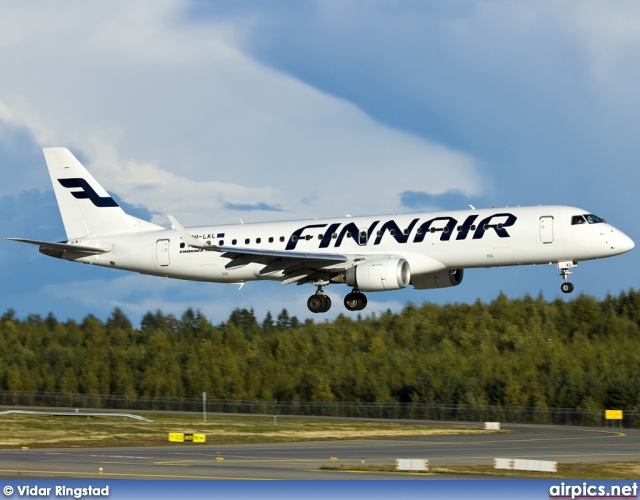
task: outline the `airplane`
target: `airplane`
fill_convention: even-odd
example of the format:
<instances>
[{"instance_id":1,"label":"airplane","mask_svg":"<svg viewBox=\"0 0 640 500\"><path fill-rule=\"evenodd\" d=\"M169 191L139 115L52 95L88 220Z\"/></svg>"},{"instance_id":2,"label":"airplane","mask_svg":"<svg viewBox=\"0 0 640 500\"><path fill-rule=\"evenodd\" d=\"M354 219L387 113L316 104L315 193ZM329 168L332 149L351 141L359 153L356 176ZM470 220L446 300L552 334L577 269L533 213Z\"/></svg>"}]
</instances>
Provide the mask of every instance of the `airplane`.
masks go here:
<instances>
[{"instance_id":1,"label":"airplane","mask_svg":"<svg viewBox=\"0 0 640 500\"><path fill-rule=\"evenodd\" d=\"M560 271L562 293L571 293L575 286L567 278L580 261L610 257L630 251L635 245L631 238L599 217L583 209L567 206L543 206L479 209L453 211L206 226L185 228L169 214L170 229L127 215L68 149L54 146L43 150L67 237L63 242L50 242L19 238L6 239L39 246L39 251L45 255L71 261L175 279L240 284L257 280L275 280L284 284L313 284L317 290L306 302L311 313L322 313L329 310L332 302L323 289L330 284L344 284L352 289L344 298L344 305L348 311L361 311L368 305L365 293L403 289L410 285L417 290L445 288L461 285L465 269L555 263Z\"/></svg>"}]
</instances>

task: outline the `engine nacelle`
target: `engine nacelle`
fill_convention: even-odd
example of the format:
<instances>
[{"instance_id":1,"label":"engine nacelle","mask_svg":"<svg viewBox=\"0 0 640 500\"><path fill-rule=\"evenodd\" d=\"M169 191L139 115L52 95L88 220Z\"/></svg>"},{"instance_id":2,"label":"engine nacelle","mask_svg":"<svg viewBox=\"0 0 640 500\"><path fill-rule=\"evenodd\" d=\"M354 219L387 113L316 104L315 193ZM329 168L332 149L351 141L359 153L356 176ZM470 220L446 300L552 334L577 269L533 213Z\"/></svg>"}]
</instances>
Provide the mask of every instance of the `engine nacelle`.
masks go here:
<instances>
[{"instance_id":1,"label":"engine nacelle","mask_svg":"<svg viewBox=\"0 0 640 500\"><path fill-rule=\"evenodd\" d=\"M458 285L463 281L464 269L446 269L438 272L411 276L411 283L415 289L421 290L425 289L446 288Z\"/></svg>"},{"instance_id":2,"label":"engine nacelle","mask_svg":"<svg viewBox=\"0 0 640 500\"><path fill-rule=\"evenodd\" d=\"M409 285L411 278L411 274L409 264L405 259L399 258L393 259L385 259L366 261L358 264L354 267L347 270L345 278L346 282L349 286L356 287L364 292L371 292L402 289Z\"/></svg>"}]
</instances>

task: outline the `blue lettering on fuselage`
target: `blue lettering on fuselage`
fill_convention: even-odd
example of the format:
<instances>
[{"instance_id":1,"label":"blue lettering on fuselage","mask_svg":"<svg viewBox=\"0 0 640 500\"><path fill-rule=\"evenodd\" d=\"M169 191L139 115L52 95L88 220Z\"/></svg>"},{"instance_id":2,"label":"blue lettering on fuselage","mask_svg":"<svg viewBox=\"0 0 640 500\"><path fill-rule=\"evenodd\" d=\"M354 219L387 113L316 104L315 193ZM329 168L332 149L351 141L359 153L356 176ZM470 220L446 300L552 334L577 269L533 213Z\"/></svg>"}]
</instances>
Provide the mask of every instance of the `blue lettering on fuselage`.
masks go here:
<instances>
[{"instance_id":1,"label":"blue lettering on fuselage","mask_svg":"<svg viewBox=\"0 0 640 500\"><path fill-rule=\"evenodd\" d=\"M417 227L412 243L422 243L430 234L439 233L439 241L450 241L457 229L456 241L465 240L471 232L473 240L482 239L488 231L493 230L501 239L510 237L506 228L515 225L517 217L510 213L497 213L484 218L476 226L475 222L479 216L475 214L466 218L462 224L458 225L458 220L450 216L435 217L424 222ZM354 222L345 223L319 224L306 225L293 232L286 246L286 250L294 250L301 239L308 240L312 238L311 232L304 234L306 230L317 228L328 228L317 237L320 241L319 248L328 248L333 240L335 240L334 248L341 246L345 238L351 238L360 246L366 246L380 221L373 222L368 229L358 228ZM397 243L402 244L409 242L411 234L420 219L416 218L403 230L394 219L384 222L377 232L373 245L379 245L387 232Z\"/></svg>"}]
</instances>

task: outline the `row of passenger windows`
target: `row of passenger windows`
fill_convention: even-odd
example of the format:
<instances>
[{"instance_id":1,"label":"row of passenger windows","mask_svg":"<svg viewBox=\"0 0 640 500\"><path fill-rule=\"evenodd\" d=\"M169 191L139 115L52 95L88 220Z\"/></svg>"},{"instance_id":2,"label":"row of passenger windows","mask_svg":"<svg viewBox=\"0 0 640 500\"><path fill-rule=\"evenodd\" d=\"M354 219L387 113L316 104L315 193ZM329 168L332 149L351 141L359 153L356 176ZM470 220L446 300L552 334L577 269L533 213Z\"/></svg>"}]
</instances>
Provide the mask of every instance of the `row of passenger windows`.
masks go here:
<instances>
[{"instance_id":1,"label":"row of passenger windows","mask_svg":"<svg viewBox=\"0 0 640 500\"><path fill-rule=\"evenodd\" d=\"M449 232L449 226L442 228L430 228L427 232L435 233L437 231ZM307 235L300 239L308 241L314 238L310 235ZM364 231L360 233L360 238L364 239L367 238L367 233ZM262 244L262 238L255 238L255 244ZM251 239L247 238L244 241L245 246L251 244ZM299 239L297 235L292 235L291 240L295 242ZM218 240L218 246L224 246L225 242L224 240ZM280 235L279 239L280 243L285 242L286 238ZM236 246L239 240L233 239L230 244ZM274 243L274 237L268 237L268 243ZM389 234L393 236L396 232L395 229L390 229ZM476 230L476 225L471 225L469 230L474 231ZM347 232L345 237L350 238L353 236L351 232ZM319 240L323 239L324 234L320 233L317 237ZM337 233L333 233L331 236L332 239L337 239ZM489 224L485 224L482 229L489 230ZM462 226L457 226L456 230L459 232L463 230ZM405 229L402 234L409 235L409 229ZM418 234L422 234L423 230L420 228L415 232ZM497 226L498 230L503 228L503 224L498 224ZM382 232L379 230L376 234L377 236L381 236ZM182 249L184 244L181 244Z\"/></svg>"}]
</instances>

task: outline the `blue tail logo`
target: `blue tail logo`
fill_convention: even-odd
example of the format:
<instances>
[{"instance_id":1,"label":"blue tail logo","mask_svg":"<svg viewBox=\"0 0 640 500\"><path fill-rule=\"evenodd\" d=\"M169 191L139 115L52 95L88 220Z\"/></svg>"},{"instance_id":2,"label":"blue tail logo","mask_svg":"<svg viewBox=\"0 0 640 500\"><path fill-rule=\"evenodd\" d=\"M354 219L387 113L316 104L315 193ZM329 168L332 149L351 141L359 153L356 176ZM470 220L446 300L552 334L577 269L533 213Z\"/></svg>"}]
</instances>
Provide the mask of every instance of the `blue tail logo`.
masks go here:
<instances>
[{"instance_id":1,"label":"blue tail logo","mask_svg":"<svg viewBox=\"0 0 640 500\"><path fill-rule=\"evenodd\" d=\"M74 191L70 193L77 199L88 199L97 207L103 208L104 207L118 207L118 204L110 197L100 197L84 178L68 178L66 179L57 179L64 188L81 188L83 191Z\"/></svg>"}]
</instances>

